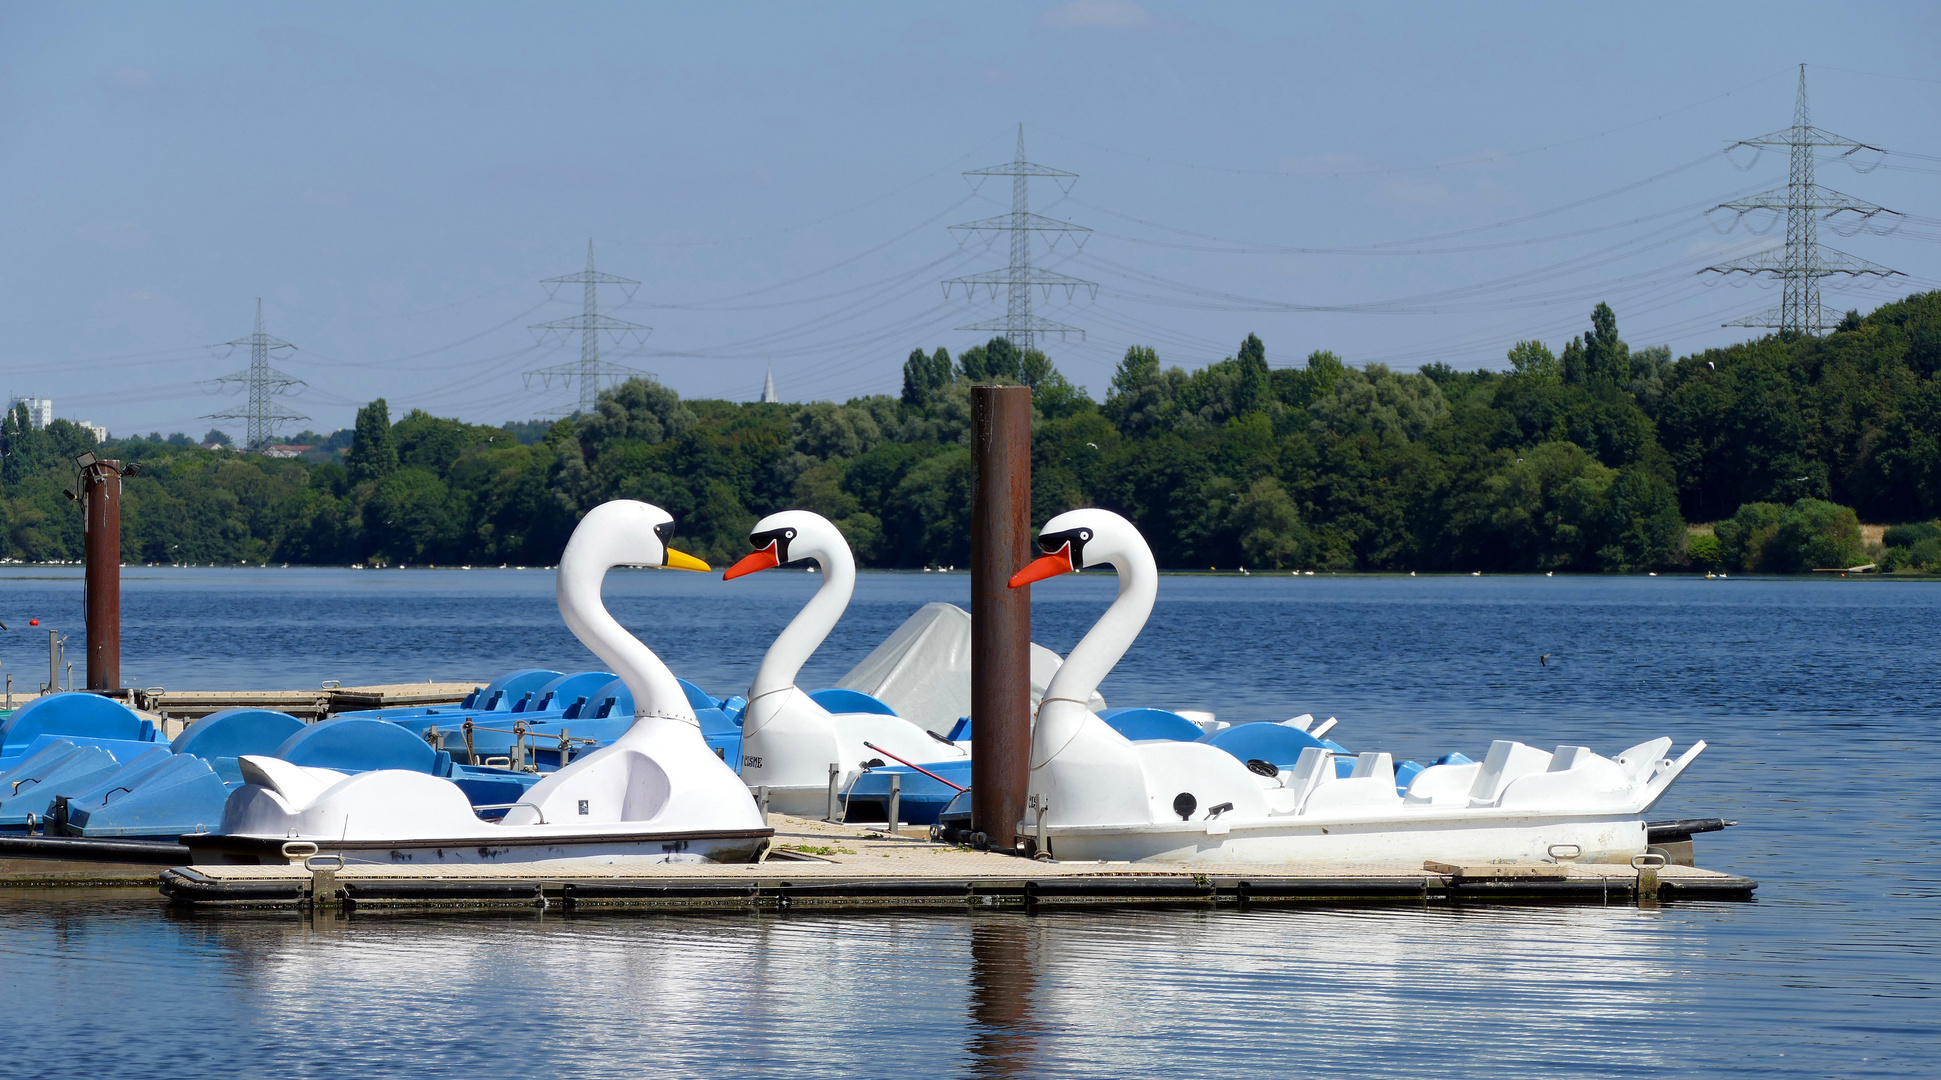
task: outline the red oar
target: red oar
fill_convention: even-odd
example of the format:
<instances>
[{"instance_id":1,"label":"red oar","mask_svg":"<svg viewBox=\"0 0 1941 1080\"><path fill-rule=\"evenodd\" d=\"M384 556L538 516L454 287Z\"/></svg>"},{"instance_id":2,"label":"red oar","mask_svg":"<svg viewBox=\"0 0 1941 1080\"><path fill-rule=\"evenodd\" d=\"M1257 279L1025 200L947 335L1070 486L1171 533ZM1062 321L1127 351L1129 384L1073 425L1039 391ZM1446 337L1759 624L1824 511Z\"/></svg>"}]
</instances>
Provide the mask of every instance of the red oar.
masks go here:
<instances>
[{"instance_id":1,"label":"red oar","mask_svg":"<svg viewBox=\"0 0 1941 1080\"><path fill-rule=\"evenodd\" d=\"M958 785L912 762L869 742L865 741L862 745L883 754L959 792L968 791L965 787Z\"/></svg>"}]
</instances>

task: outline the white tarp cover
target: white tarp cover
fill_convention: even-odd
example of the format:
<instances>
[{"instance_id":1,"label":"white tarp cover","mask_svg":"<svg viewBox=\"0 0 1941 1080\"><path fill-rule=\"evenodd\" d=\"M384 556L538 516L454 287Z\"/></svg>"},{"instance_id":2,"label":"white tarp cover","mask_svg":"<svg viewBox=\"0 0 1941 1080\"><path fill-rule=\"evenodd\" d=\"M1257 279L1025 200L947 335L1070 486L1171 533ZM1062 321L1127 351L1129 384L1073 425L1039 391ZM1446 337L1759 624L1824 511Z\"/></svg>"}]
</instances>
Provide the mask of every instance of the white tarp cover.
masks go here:
<instances>
[{"instance_id":1,"label":"white tarp cover","mask_svg":"<svg viewBox=\"0 0 1941 1080\"><path fill-rule=\"evenodd\" d=\"M924 605L834 685L868 693L888 704L898 715L934 731L947 734L958 719L971 714L971 615L950 603L936 602ZM1034 712L1061 660L1056 653L1034 642L1031 646L1031 704ZM1106 707L1104 700L1094 691L1088 704L1094 712Z\"/></svg>"}]
</instances>

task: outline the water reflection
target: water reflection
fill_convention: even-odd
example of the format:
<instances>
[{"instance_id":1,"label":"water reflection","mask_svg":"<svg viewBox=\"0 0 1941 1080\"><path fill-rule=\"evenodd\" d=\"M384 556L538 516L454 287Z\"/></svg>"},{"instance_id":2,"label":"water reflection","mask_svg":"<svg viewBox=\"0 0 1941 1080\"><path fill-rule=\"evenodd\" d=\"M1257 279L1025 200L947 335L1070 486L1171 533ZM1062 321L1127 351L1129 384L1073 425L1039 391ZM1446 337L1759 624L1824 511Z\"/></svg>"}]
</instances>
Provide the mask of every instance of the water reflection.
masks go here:
<instances>
[{"instance_id":1,"label":"water reflection","mask_svg":"<svg viewBox=\"0 0 1941 1080\"><path fill-rule=\"evenodd\" d=\"M1045 1072L1036 1054L1046 1030L1036 1019L1037 949L1044 924L1020 915L995 915L971 919L969 929L971 964L969 983L970 1030L967 1051L971 1075L983 1077L1019 1077L1041 1075Z\"/></svg>"},{"instance_id":2,"label":"water reflection","mask_svg":"<svg viewBox=\"0 0 1941 1080\"><path fill-rule=\"evenodd\" d=\"M1580 1060L1605 1056L1638 1069L1671 1063L1679 1014L1695 1004L1679 985L1691 974L1668 936L1648 932L1660 916L1625 908L1503 911L1399 910L900 915L876 917L659 917L630 914L423 919L387 916L181 921L184 937L215 952L252 1004L263 1042L303 1059L322 1054L349 1067L380 1067L401 1052L428 1052L449 1065L489 1071L511 1061L565 1075L596 1061L701 1074L757 1064L815 1075L875 1074L901 1060L983 1077L1153 1073L1165 1059L1244 1069L1284 1057L1287 1034L1298 1031L1305 1059L1338 1073L1381 1072L1403 1061L1491 1060L1555 1066L1560 1046Z\"/></svg>"},{"instance_id":3,"label":"water reflection","mask_svg":"<svg viewBox=\"0 0 1941 1080\"><path fill-rule=\"evenodd\" d=\"M1896 955L1856 950L1813 965L1788 911L1775 905L1491 909L1399 908L780 916L512 913L440 917L164 914L155 902L64 899L0 890L0 963L12 1000L63 1003L58 1024L27 1025L0 1046L0 1059L42 1063L7 1075L176 1076L248 1063L257 1075L362 1076L434 1071L467 1076L1025 1076L1523 1074L1544 1075L1702 1074L1722 1058L1768 1074L1898 1075L1918 1067L1917 1041L1934 1039L1934 979L1918 948Z\"/></svg>"}]
</instances>

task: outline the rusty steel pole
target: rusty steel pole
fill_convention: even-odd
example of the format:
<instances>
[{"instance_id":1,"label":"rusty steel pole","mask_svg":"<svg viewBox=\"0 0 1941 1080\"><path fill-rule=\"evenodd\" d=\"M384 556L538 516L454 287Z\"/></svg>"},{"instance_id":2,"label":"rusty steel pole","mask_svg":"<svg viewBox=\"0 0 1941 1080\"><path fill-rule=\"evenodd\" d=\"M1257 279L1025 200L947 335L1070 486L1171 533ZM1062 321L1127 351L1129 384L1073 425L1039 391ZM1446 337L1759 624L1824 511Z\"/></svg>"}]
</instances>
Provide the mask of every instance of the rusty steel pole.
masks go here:
<instances>
[{"instance_id":1,"label":"rusty steel pole","mask_svg":"<svg viewBox=\"0 0 1941 1080\"><path fill-rule=\"evenodd\" d=\"M84 524L86 667L86 687L90 690L120 689L120 509L122 484L121 461L100 460L82 469Z\"/></svg>"},{"instance_id":2,"label":"rusty steel pole","mask_svg":"<svg viewBox=\"0 0 1941 1080\"><path fill-rule=\"evenodd\" d=\"M1031 391L1017 386L972 387L974 472L971 556L972 588L972 829L985 835L993 848L1008 851L1015 846L1017 825L1023 815L1028 785L1030 742L1030 588L1008 589L1008 578L1030 561L1030 447Z\"/></svg>"}]
</instances>

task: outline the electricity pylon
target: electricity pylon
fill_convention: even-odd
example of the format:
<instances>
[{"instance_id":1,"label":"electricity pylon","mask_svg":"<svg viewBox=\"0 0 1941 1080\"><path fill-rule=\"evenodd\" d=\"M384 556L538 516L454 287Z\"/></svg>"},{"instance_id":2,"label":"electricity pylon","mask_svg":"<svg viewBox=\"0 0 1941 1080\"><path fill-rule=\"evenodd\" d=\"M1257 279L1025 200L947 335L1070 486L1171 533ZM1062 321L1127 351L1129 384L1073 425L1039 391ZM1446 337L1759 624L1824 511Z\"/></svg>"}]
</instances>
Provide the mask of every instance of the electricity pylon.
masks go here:
<instances>
[{"instance_id":1,"label":"electricity pylon","mask_svg":"<svg viewBox=\"0 0 1941 1080\"><path fill-rule=\"evenodd\" d=\"M653 330L649 327L601 315L598 311L598 287L602 284L619 285L630 299L641 282L598 271L595 266L593 244L589 238L586 268L582 273L542 280L556 292L561 284L583 284L583 310L582 315L528 327L543 341L557 334L562 341L570 334L577 331L582 337L581 359L577 365L566 365L523 373L528 390L534 378L539 378L544 388L550 389L555 379L565 385L577 383L579 392L578 414L590 415L595 411L603 380L610 384L635 376L654 376L652 372L603 362L600 351L600 333L604 331L614 335L616 343L630 337L640 344Z\"/></svg>"},{"instance_id":2,"label":"electricity pylon","mask_svg":"<svg viewBox=\"0 0 1941 1080\"><path fill-rule=\"evenodd\" d=\"M271 351L282 349L295 350L296 346L267 334L264 323L262 300L258 298L254 329L251 334L216 347L233 349L246 346L251 350L250 368L212 380L220 390L225 384L241 384L247 391L247 406L242 410L205 415L204 419L242 419L247 423L243 449L258 451L271 444L278 424L284 421L311 419L304 415L277 411L280 407L275 398L292 388L306 385L303 381L271 367L269 361Z\"/></svg>"},{"instance_id":3,"label":"electricity pylon","mask_svg":"<svg viewBox=\"0 0 1941 1080\"><path fill-rule=\"evenodd\" d=\"M1068 236L1080 250L1092 230L1029 212L1029 178L1036 177L1052 178L1067 193L1078 175L1028 162L1025 157L1023 127L1020 123L1015 161L964 173L979 185L982 177L1012 176L1012 212L950 227L956 233L989 233L993 243L998 232L1010 233L1010 265L1006 268L943 281L945 299L949 299L953 285L964 285L966 297L974 297L981 287L994 300L1001 286L1007 292L1007 309L1004 318L962 327L958 330L998 332L1020 350L1032 348L1037 334L1078 334L1083 339L1084 330L1032 315L1032 292L1039 288L1048 301L1054 288L1064 288L1069 301L1079 289L1085 289L1095 301L1098 284L1054 271L1034 268L1031 263L1031 234L1048 233L1052 250Z\"/></svg>"},{"instance_id":4,"label":"electricity pylon","mask_svg":"<svg viewBox=\"0 0 1941 1080\"><path fill-rule=\"evenodd\" d=\"M1784 336L1807 335L1837 324L1841 316L1821 306L1820 280L1834 275L1889 277L1902 273L1818 244L1818 225L1821 220L1848 222L1853 228L1838 230L1847 236L1871 224L1878 215L1902 215L1818 185L1814 178L1814 152L1819 147L1845 148L1846 159L1862 151L1886 153L1880 149L1811 126L1806 86L1806 65L1801 63L1793 127L1734 144L1730 147L1787 147L1791 153L1788 186L1713 208L1732 211L1740 218L1753 211L1785 212L1786 226L1785 244L1735 262L1706 267L1698 273L1763 275L1783 281L1781 305L1777 309L1723 325L1777 328Z\"/></svg>"}]
</instances>

